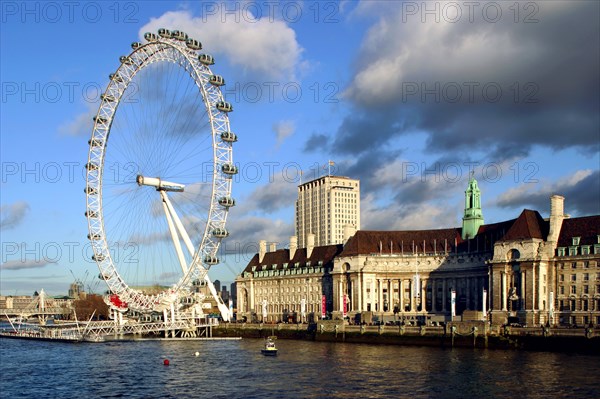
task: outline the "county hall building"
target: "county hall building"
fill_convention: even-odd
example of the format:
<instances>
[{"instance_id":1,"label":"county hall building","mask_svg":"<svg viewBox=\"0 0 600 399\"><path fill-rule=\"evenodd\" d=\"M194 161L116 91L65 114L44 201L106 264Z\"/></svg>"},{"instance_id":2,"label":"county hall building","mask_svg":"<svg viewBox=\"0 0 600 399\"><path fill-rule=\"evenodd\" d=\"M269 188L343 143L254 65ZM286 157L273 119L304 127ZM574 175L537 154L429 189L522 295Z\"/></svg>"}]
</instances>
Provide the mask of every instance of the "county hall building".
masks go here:
<instances>
[{"instance_id":1,"label":"county hall building","mask_svg":"<svg viewBox=\"0 0 600 399\"><path fill-rule=\"evenodd\" d=\"M253 257L236 281L238 293L237 320L273 322L284 321L311 321L321 318L348 318L350 322L367 320L425 322L458 319L463 315L489 320L497 326L512 321L528 325L553 324L600 325L600 215L570 218L564 212L564 198L558 195L550 197L551 209L549 218L543 218L538 211L525 209L515 219L485 225L481 207L481 193L475 179L471 177L465 195L463 223L461 227L404 231L376 231L356 230L357 224L344 225L342 242L315 246L315 234L297 228L305 245L300 249L297 236L291 237L289 247L278 249L261 241L259 253ZM328 181L313 181L300 186L297 207L308 200L307 187L322 191ZM338 209L335 216L352 222L359 211L354 206L346 208L351 214L343 215ZM338 198L353 199L359 194L357 185L345 192L354 194ZM309 207L302 207L302 220L310 220ZM336 240L337 234L329 235L326 229L324 234ZM344 182L350 187L355 181L349 179ZM333 179L337 177L327 176L316 180ZM296 212L296 227L300 217Z\"/></svg>"}]
</instances>

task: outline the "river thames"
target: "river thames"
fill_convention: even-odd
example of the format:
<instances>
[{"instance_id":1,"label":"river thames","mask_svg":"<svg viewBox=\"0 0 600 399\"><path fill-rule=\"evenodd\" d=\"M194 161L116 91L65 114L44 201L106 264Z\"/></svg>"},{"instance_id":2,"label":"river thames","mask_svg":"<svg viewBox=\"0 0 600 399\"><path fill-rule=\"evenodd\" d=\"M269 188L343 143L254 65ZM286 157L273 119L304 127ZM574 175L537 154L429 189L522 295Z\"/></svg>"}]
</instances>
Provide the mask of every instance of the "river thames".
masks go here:
<instances>
[{"instance_id":1,"label":"river thames","mask_svg":"<svg viewBox=\"0 0 600 399\"><path fill-rule=\"evenodd\" d=\"M254 339L222 341L152 341L93 343L66 343L9 339L0 339L0 398L362 398L498 398L555 397L600 398L600 357L577 354L469 349L443 349L439 348L333 343L287 340L278 340L279 356L267 358L259 353L263 341ZM164 359L169 359L170 365L163 365Z\"/></svg>"}]
</instances>

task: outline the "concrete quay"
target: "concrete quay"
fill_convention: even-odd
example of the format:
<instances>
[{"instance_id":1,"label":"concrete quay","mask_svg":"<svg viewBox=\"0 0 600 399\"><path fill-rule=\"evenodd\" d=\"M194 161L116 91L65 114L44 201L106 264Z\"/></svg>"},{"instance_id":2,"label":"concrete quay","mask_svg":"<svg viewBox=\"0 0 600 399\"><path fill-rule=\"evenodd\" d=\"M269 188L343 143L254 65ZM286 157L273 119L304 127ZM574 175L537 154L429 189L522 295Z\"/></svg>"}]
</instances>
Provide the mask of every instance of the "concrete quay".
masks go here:
<instances>
[{"instance_id":1,"label":"concrete quay","mask_svg":"<svg viewBox=\"0 0 600 399\"><path fill-rule=\"evenodd\" d=\"M213 337L224 337L233 336L247 338L264 338L273 334L282 339L293 339L332 342L427 346L435 346L443 348L461 347L515 350L533 350L567 352L581 352L600 355L600 328L579 328L491 326L483 322L448 322L444 326L360 325L349 325L337 320L323 320L315 323L305 324L225 323L213 328Z\"/></svg>"}]
</instances>

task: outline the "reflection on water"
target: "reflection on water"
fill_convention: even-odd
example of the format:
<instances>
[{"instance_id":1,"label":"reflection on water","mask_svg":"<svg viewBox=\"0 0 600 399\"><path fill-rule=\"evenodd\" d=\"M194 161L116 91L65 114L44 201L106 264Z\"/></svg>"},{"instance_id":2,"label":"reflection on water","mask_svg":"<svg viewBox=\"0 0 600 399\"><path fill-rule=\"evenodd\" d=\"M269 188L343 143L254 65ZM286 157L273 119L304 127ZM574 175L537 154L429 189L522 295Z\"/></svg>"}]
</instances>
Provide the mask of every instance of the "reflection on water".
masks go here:
<instances>
[{"instance_id":1,"label":"reflection on water","mask_svg":"<svg viewBox=\"0 0 600 399\"><path fill-rule=\"evenodd\" d=\"M203 397L218 398L360 398L441 397L455 398L474 397L600 397L600 388L596 382L600 369L600 357L554 353L366 345L278 340L278 357L265 357L259 352L263 341L247 339L236 341L164 341L120 342L100 344L76 344L0 339L0 398L28 397L43 398L93 397L160 398ZM170 366L162 365L165 358L170 360Z\"/></svg>"}]
</instances>

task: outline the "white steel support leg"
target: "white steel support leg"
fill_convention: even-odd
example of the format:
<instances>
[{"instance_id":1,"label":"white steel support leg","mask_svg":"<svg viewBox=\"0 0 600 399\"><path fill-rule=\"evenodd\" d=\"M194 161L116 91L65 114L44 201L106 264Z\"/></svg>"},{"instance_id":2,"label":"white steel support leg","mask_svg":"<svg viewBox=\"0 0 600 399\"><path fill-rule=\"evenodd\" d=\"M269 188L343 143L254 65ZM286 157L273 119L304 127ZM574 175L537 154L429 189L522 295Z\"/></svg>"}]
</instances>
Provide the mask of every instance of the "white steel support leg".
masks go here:
<instances>
[{"instance_id":1,"label":"white steel support leg","mask_svg":"<svg viewBox=\"0 0 600 399\"><path fill-rule=\"evenodd\" d=\"M181 221L177 215L165 191L160 191L169 223L170 230L173 222L177 228L192 258L195 256L195 250L191 240ZM224 321L230 321L229 313L230 315L229 309L225 304L216 291L214 285L208 276L208 273L204 273L204 278L211 293L216 302ZM181 250L178 237L173 239L178 250L178 255ZM171 231L172 236L176 237L176 232ZM184 274L187 269L187 265L184 270ZM169 216L169 214L172 218L172 222ZM184 263L182 263L183 268Z\"/></svg>"},{"instance_id":2,"label":"white steel support leg","mask_svg":"<svg viewBox=\"0 0 600 399\"><path fill-rule=\"evenodd\" d=\"M165 191L161 191L161 195L163 200L167 207L180 234L190 254L194 256L195 251L191 240L180 219L174 209Z\"/></svg>"},{"instance_id":3,"label":"white steel support leg","mask_svg":"<svg viewBox=\"0 0 600 399\"><path fill-rule=\"evenodd\" d=\"M169 201L165 191L160 191L163 202L163 206L167 220L170 232L176 251L183 273L186 274L187 272L187 265L185 259L176 229L174 224L173 219L169 211L168 201Z\"/></svg>"}]
</instances>

